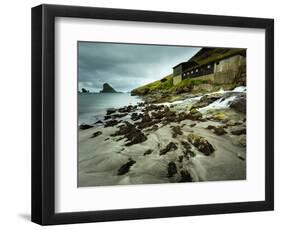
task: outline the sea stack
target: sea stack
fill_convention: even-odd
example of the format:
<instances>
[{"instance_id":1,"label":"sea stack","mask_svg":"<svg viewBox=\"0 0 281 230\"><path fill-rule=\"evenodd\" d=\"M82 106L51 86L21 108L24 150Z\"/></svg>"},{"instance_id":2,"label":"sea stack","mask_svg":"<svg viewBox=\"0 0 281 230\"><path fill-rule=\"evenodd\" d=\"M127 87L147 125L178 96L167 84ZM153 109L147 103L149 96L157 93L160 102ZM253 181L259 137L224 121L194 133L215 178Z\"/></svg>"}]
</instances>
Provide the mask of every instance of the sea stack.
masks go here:
<instances>
[{"instance_id":1,"label":"sea stack","mask_svg":"<svg viewBox=\"0 0 281 230\"><path fill-rule=\"evenodd\" d=\"M99 92L102 93L118 93L115 89L111 87L108 83L104 83L103 85L103 89Z\"/></svg>"}]
</instances>

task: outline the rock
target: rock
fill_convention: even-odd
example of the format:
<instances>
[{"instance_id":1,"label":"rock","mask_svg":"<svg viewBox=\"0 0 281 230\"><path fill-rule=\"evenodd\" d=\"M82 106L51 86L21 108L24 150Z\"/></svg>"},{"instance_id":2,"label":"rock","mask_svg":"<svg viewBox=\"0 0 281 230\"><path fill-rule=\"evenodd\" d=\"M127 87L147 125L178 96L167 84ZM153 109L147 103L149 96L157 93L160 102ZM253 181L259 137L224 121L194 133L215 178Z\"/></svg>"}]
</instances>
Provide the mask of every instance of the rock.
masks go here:
<instances>
[{"instance_id":1,"label":"rock","mask_svg":"<svg viewBox=\"0 0 281 230\"><path fill-rule=\"evenodd\" d=\"M123 175L127 173L128 172L129 172L131 166L135 164L137 162L131 159L129 159L129 161L120 167L118 171L117 175Z\"/></svg>"},{"instance_id":2,"label":"rock","mask_svg":"<svg viewBox=\"0 0 281 230\"><path fill-rule=\"evenodd\" d=\"M78 127L82 130L85 130L93 127L94 126L86 124L82 124Z\"/></svg>"},{"instance_id":3,"label":"rock","mask_svg":"<svg viewBox=\"0 0 281 230\"><path fill-rule=\"evenodd\" d=\"M205 128L210 130L212 129L215 129L216 127L212 125L209 125Z\"/></svg>"},{"instance_id":4,"label":"rock","mask_svg":"<svg viewBox=\"0 0 281 230\"><path fill-rule=\"evenodd\" d=\"M239 143L242 147L246 147L246 135L243 135L239 136L238 143L239 141Z\"/></svg>"},{"instance_id":5,"label":"rock","mask_svg":"<svg viewBox=\"0 0 281 230\"><path fill-rule=\"evenodd\" d=\"M198 149L198 150L206 155L209 155L215 151L212 145L204 138L200 136L193 134L189 134L188 137L188 141Z\"/></svg>"},{"instance_id":6,"label":"rock","mask_svg":"<svg viewBox=\"0 0 281 230\"><path fill-rule=\"evenodd\" d=\"M95 121L95 124L102 124L104 123L100 120L99 119L96 123Z\"/></svg>"},{"instance_id":7,"label":"rock","mask_svg":"<svg viewBox=\"0 0 281 230\"><path fill-rule=\"evenodd\" d=\"M231 134L235 135L239 135L246 134L246 127L236 127L231 130Z\"/></svg>"},{"instance_id":8,"label":"rock","mask_svg":"<svg viewBox=\"0 0 281 230\"><path fill-rule=\"evenodd\" d=\"M111 117L110 115L105 115L104 118L104 120L108 120L112 118Z\"/></svg>"},{"instance_id":9,"label":"rock","mask_svg":"<svg viewBox=\"0 0 281 230\"><path fill-rule=\"evenodd\" d=\"M113 118L121 118L126 116L127 115L129 114L127 113L120 113L118 114L114 114L110 116Z\"/></svg>"},{"instance_id":10,"label":"rock","mask_svg":"<svg viewBox=\"0 0 281 230\"><path fill-rule=\"evenodd\" d=\"M136 121L142 118L143 116L143 114L139 113L140 114L136 113L132 113L131 118L133 121Z\"/></svg>"},{"instance_id":11,"label":"rock","mask_svg":"<svg viewBox=\"0 0 281 230\"><path fill-rule=\"evenodd\" d=\"M205 107L217 100L221 98L223 96L220 94L209 94L211 95L206 95L202 97L201 98L199 101L192 105L192 109L195 108L200 108Z\"/></svg>"},{"instance_id":12,"label":"rock","mask_svg":"<svg viewBox=\"0 0 281 230\"><path fill-rule=\"evenodd\" d=\"M188 126L192 127L195 127L196 125L196 123L191 124Z\"/></svg>"},{"instance_id":13,"label":"rock","mask_svg":"<svg viewBox=\"0 0 281 230\"><path fill-rule=\"evenodd\" d=\"M147 140L147 137L143 134L141 130L137 129L134 125L128 122L127 121L124 125L120 126L118 131L114 134L111 136L117 136L124 135L125 138L127 138L128 143L126 143L126 146L128 146L139 143L143 142Z\"/></svg>"},{"instance_id":14,"label":"rock","mask_svg":"<svg viewBox=\"0 0 281 230\"><path fill-rule=\"evenodd\" d=\"M104 125L104 127L112 127L118 124L119 122L120 124L120 121L114 120L111 120L107 121Z\"/></svg>"},{"instance_id":15,"label":"rock","mask_svg":"<svg viewBox=\"0 0 281 230\"><path fill-rule=\"evenodd\" d=\"M145 151L143 155L145 156L146 155L150 155L153 151L154 150L148 149L149 150Z\"/></svg>"},{"instance_id":16,"label":"rock","mask_svg":"<svg viewBox=\"0 0 281 230\"><path fill-rule=\"evenodd\" d=\"M103 89L99 92L102 93L117 93L117 91L111 87L108 83L104 83L103 85Z\"/></svg>"},{"instance_id":17,"label":"rock","mask_svg":"<svg viewBox=\"0 0 281 230\"><path fill-rule=\"evenodd\" d=\"M165 155L166 153L170 151L177 150L178 148L176 144L172 142L170 142L164 149L160 150L160 155Z\"/></svg>"},{"instance_id":18,"label":"rock","mask_svg":"<svg viewBox=\"0 0 281 230\"><path fill-rule=\"evenodd\" d=\"M219 126L220 127L216 127L214 128L214 132L215 134L221 136L219 135L223 135L227 133L224 129L223 127Z\"/></svg>"},{"instance_id":19,"label":"rock","mask_svg":"<svg viewBox=\"0 0 281 230\"><path fill-rule=\"evenodd\" d=\"M106 115L110 115L116 112L118 110L114 108L109 108L108 110L107 108L107 112Z\"/></svg>"},{"instance_id":20,"label":"rock","mask_svg":"<svg viewBox=\"0 0 281 230\"><path fill-rule=\"evenodd\" d=\"M168 165L168 177L173 177L173 175L177 173L177 168L175 163L173 162L169 162Z\"/></svg>"},{"instance_id":21,"label":"rock","mask_svg":"<svg viewBox=\"0 0 281 230\"><path fill-rule=\"evenodd\" d=\"M231 108L232 108L239 112L246 114L246 96L247 95L243 94L239 96L237 96L237 98L233 101L231 102L230 107Z\"/></svg>"},{"instance_id":22,"label":"rock","mask_svg":"<svg viewBox=\"0 0 281 230\"><path fill-rule=\"evenodd\" d=\"M87 90L84 88L81 89L82 93L89 93L89 90Z\"/></svg>"},{"instance_id":23,"label":"rock","mask_svg":"<svg viewBox=\"0 0 281 230\"><path fill-rule=\"evenodd\" d=\"M101 135L103 133L100 131L96 131L98 132L93 133L91 137L92 138L94 138Z\"/></svg>"},{"instance_id":24,"label":"rock","mask_svg":"<svg viewBox=\"0 0 281 230\"><path fill-rule=\"evenodd\" d=\"M176 135L181 135L184 133L181 131L181 127L179 126L172 126L172 133L173 131L172 137L175 138L178 136Z\"/></svg>"},{"instance_id":25,"label":"rock","mask_svg":"<svg viewBox=\"0 0 281 230\"><path fill-rule=\"evenodd\" d=\"M238 124L238 123L232 120L230 120L225 124L228 126L234 126Z\"/></svg>"},{"instance_id":26,"label":"rock","mask_svg":"<svg viewBox=\"0 0 281 230\"><path fill-rule=\"evenodd\" d=\"M188 119L193 120L200 120L202 117L202 115L197 109L193 108L193 110L192 108L187 116Z\"/></svg>"},{"instance_id":27,"label":"rock","mask_svg":"<svg viewBox=\"0 0 281 230\"><path fill-rule=\"evenodd\" d=\"M184 149L183 152L184 156L188 161L190 157L194 157L195 155L195 153L191 150L191 146L188 142L184 141L182 141L181 144L182 145Z\"/></svg>"},{"instance_id":28,"label":"rock","mask_svg":"<svg viewBox=\"0 0 281 230\"><path fill-rule=\"evenodd\" d=\"M218 113L212 116L212 120L219 121L226 121L227 117L226 116L223 112L219 112L221 113Z\"/></svg>"},{"instance_id":29,"label":"rock","mask_svg":"<svg viewBox=\"0 0 281 230\"><path fill-rule=\"evenodd\" d=\"M181 164L183 161L183 157L185 156L181 155L178 157L178 160Z\"/></svg>"},{"instance_id":30,"label":"rock","mask_svg":"<svg viewBox=\"0 0 281 230\"><path fill-rule=\"evenodd\" d=\"M181 178L179 182L192 182L193 180L190 174L187 170L182 170L180 171L181 177Z\"/></svg>"}]
</instances>

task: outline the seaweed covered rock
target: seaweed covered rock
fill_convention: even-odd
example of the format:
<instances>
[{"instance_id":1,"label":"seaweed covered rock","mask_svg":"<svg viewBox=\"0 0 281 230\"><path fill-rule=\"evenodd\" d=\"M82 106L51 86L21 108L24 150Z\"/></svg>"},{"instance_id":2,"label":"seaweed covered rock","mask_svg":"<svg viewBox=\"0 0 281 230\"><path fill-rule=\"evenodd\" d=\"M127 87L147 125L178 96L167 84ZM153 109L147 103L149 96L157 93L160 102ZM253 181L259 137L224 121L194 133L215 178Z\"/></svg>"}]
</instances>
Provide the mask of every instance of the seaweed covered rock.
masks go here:
<instances>
[{"instance_id":1,"label":"seaweed covered rock","mask_svg":"<svg viewBox=\"0 0 281 230\"><path fill-rule=\"evenodd\" d=\"M78 127L82 130L85 130L93 127L94 126L86 124L82 124Z\"/></svg>"},{"instance_id":2,"label":"seaweed covered rock","mask_svg":"<svg viewBox=\"0 0 281 230\"><path fill-rule=\"evenodd\" d=\"M227 133L223 127L221 126L217 127L214 128L214 133L219 136L223 135Z\"/></svg>"},{"instance_id":3,"label":"seaweed covered rock","mask_svg":"<svg viewBox=\"0 0 281 230\"><path fill-rule=\"evenodd\" d=\"M170 142L164 149L160 150L160 155L165 155L166 153L170 151L177 150L178 148L176 144L172 142Z\"/></svg>"},{"instance_id":4,"label":"seaweed covered rock","mask_svg":"<svg viewBox=\"0 0 281 230\"><path fill-rule=\"evenodd\" d=\"M174 177L172 176L177 173L177 168L175 163L174 162L170 162L168 163L167 172L168 170L168 175L166 176L170 177Z\"/></svg>"},{"instance_id":5,"label":"seaweed covered rock","mask_svg":"<svg viewBox=\"0 0 281 230\"><path fill-rule=\"evenodd\" d=\"M181 177L181 178L179 182L192 182L193 180L190 174L187 170L182 170L180 171Z\"/></svg>"},{"instance_id":6,"label":"seaweed covered rock","mask_svg":"<svg viewBox=\"0 0 281 230\"><path fill-rule=\"evenodd\" d=\"M91 137L92 138L94 138L99 136L103 133L100 131L96 131L98 132L93 133Z\"/></svg>"},{"instance_id":7,"label":"seaweed covered rock","mask_svg":"<svg viewBox=\"0 0 281 230\"><path fill-rule=\"evenodd\" d=\"M129 172L131 166L135 164L137 162L131 159L129 159L129 161L120 167L118 171L117 175L123 175Z\"/></svg>"},{"instance_id":8,"label":"seaweed covered rock","mask_svg":"<svg viewBox=\"0 0 281 230\"><path fill-rule=\"evenodd\" d=\"M193 134L189 134L187 138L188 138L188 141L198 149L198 150L206 155L208 155L212 154L215 150L211 144L204 138L200 136Z\"/></svg>"},{"instance_id":9,"label":"seaweed covered rock","mask_svg":"<svg viewBox=\"0 0 281 230\"><path fill-rule=\"evenodd\" d=\"M125 122L125 124L120 126L118 131L114 134L111 136L120 136L124 135L125 138L127 138L128 143L126 143L126 146L131 146L129 145L137 144L143 142L147 140L147 138L142 131L138 129L132 124L128 122Z\"/></svg>"},{"instance_id":10,"label":"seaweed covered rock","mask_svg":"<svg viewBox=\"0 0 281 230\"><path fill-rule=\"evenodd\" d=\"M183 133L180 126L173 126L171 127L172 129L172 137L175 138L178 136L176 135L182 135Z\"/></svg>"}]
</instances>

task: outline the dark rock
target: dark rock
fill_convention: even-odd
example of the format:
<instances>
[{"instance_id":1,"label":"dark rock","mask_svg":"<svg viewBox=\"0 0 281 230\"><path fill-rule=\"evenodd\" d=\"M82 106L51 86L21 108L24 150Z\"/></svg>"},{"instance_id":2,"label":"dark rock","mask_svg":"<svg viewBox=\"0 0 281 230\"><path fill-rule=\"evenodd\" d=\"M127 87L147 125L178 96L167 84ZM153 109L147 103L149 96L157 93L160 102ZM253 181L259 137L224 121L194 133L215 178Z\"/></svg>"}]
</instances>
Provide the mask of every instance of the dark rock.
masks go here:
<instances>
[{"instance_id":1,"label":"dark rock","mask_svg":"<svg viewBox=\"0 0 281 230\"><path fill-rule=\"evenodd\" d=\"M86 124L82 124L78 127L82 130L85 130L93 127L94 126Z\"/></svg>"},{"instance_id":2,"label":"dark rock","mask_svg":"<svg viewBox=\"0 0 281 230\"><path fill-rule=\"evenodd\" d=\"M146 155L150 155L153 151L154 150L148 149L149 150L145 151L143 155L145 156Z\"/></svg>"},{"instance_id":3,"label":"dark rock","mask_svg":"<svg viewBox=\"0 0 281 230\"><path fill-rule=\"evenodd\" d=\"M183 157L185 156L181 155L178 157L178 160L181 164L183 160Z\"/></svg>"},{"instance_id":4,"label":"dark rock","mask_svg":"<svg viewBox=\"0 0 281 230\"><path fill-rule=\"evenodd\" d=\"M110 115L116 112L118 110L114 108L109 108L108 110L107 108L107 112L106 115Z\"/></svg>"},{"instance_id":5,"label":"dark rock","mask_svg":"<svg viewBox=\"0 0 281 230\"><path fill-rule=\"evenodd\" d=\"M131 166L135 164L137 162L131 159L129 159L129 161L120 167L118 171L117 175L123 175L129 172Z\"/></svg>"},{"instance_id":6,"label":"dark rock","mask_svg":"<svg viewBox=\"0 0 281 230\"><path fill-rule=\"evenodd\" d=\"M126 116L127 115L129 114L127 113L120 113L118 114L114 114L110 116L113 118L121 118Z\"/></svg>"},{"instance_id":7,"label":"dark rock","mask_svg":"<svg viewBox=\"0 0 281 230\"><path fill-rule=\"evenodd\" d=\"M95 124L102 124L104 123L100 120L99 119L96 123L95 121Z\"/></svg>"},{"instance_id":8,"label":"dark rock","mask_svg":"<svg viewBox=\"0 0 281 230\"><path fill-rule=\"evenodd\" d=\"M194 104L193 104L191 109L196 108L200 108L205 107L217 100L221 98L223 96L219 94L212 94L210 95L206 95L202 97L201 98L199 101Z\"/></svg>"},{"instance_id":9,"label":"dark rock","mask_svg":"<svg viewBox=\"0 0 281 230\"><path fill-rule=\"evenodd\" d=\"M192 127L196 126L196 123L192 123L194 124L190 124L190 127Z\"/></svg>"},{"instance_id":10,"label":"dark rock","mask_svg":"<svg viewBox=\"0 0 281 230\"><path fill-rule=\"evenodd\" d=\"M193 108L193 110L192 108L187 116L188 119L193 120L200 120L202 117L202 115L197 109Z\"/></svg>"},{"instance_id":11,"label":"dark rock","mask_svg":"<svg viewBox=\"0 0 281 230\"><path fill-rule=\"evenodd\" d=\"M143 116L143 114L141 113L137 114L139 113L132 113L131 118L133 121L136 121L142 118Z\"/></svg>"},{"instance_id":12,"label":"dark rock","mask_svg":"<svg viewBox=\"0 0 281 230\"><path fill-rule=\"evenodd\" d=\"M246 114L246 95L242 94L244 95L241 95L238 97L232 102L231 101L230 108L232 108L239 112Z\"/></svg>"},{"instance_id":13,"label":"dark rock","mask_svg":"<svg viewBox=\"0 0 281 230\"><path fill-rule=\"evenodd\" d=\"M106 115L105 117L104 115L104 120L108 120L112 118L111 117L110 115Z\"/></svg>"},{"instance_id":14,"label":"dark rock","mask_svg":"<svg viewBox=\"0 0 281 230\"><path fill-rule=\"evenodd\" d=\"M168 177L173 177L173 175L177 173L177 168L175 163L173 162L169 162L168 165Z\"/></svg>"},{"instance_id":15,"label":"dark rock","mask_svg":"<svg viewBox=\"0 0 281 230\"><path fill-rule=\"evenodd\" d=\"M198 150L206 155L209 155L215 151L212 145L204 138L200 136L198 136L194 134L189 134L188 137L188 141L198 149Z\"/></svg>"},{"instance_id":16,"label":"dark rock","mask_svg":"<svg viewBox=\"0 0 281 230\"><path fill-rule=\"evenodd\" d=\"M99 92L102 93L117 93L117 91L111 87L108 83L104 83L103 85L103 89Z\"/></svg>"},{"instance_id":17,"label":"dark rock","mask_svg":"<svg viewBox=\"0 0 281 230\"><path fill-rule=\"evenodd\" d=\"M231 130L231 134L235 135L239 135L246 134L246 127L236 127Z\"/></svg>"},{"instance_id":18,"label":"dark rock","mask_svg":"<svg viewBox=\"0 0 281 230\"><path fill-rule=\"evenodd\" d=\"M142 130L137 129L134 125L128 122L126 122L125 125L120 126L118 131L114 134L111 136L117 136L124 135L125 138L127 138L128 143L126 143L126 146L128 146L139 143L143 142L147 140L147 137L140 131Z\"/></svg>"},{"instance_id":19,"label":"dark rock","mask_svg":"<svg viewBox=\"0 0 281 230\"><path fill-rule=\"evenodd\" d=\"M170 151L177 150L178 148L176 144L172 142L170 142L164 149L160 150L160 155L165 155L166 153Z\"/></svg>"},{"instance_id":20,"label":"dark rock","mask_svg":"<svg viewBox=\"0 0 281 230\"><path fill-rule=\"evenodd\" d=\"M112 127L118 124L120 121L114 120L111 120L107 121L104 125L104 127Z\"/></svg>"},{"instance_id":21,"label":"dark rock","mask_svg":"<svg viewBox=\"0 0 281 230\"><path fill-rule=\"evenodd\" d=\"M223 127L219 126L220 127L216 127L214 128L214 132L215 134L221 136L219 135L223 135L227 133L224 129Z\"/></svg>"},{"instance_id":22,"label":"dark rock","mask_svg":"<svg viewBox=\"0 0 281 230\"><path fill-rule=\"evenodd\" d=\"M205 128L210 130L212 129L215 129L216 127L212 125L209 125Z\"/></svg>"},{"instance_id":23,"label":"dark rock","mask_svg":"<svg viewBox=\"0 0 281 230\"><path fill-rule=\"evenodd\" d=\"M93 133L91 137L92 138L94 138L101 135L103 133L100 131L96 131L98 132Z\"/></svg>"},{"instance_id":24,"label":"dark rock","mask_svg":"<svg viewBox=\"0 0 281 230\"><path fill-rule=\"evenodd\" d=\"M121 113L129 113L136 110L137 108L137 106L128 105L130 106L125 106L121 108L118 109L118 112Z\"/></svg>"},{"instance_id":25,"label":"dark rock","mask_svg":"<svg viewBox=\"0 0 281 230\"><path fill-rule=\"evenodd\" d=\"M85 89L85 88L83 88L81 89L82 93L88 93L90 91Z\"/></svg>"},{"instance_id":26,"label":"dark rock","mask_svg":"<svg viewBox=\"0 0 281 230\"><path fill-rule=\"evenodd\" d=\"M181 127L179 126L172 126L172 133L173 131L172 137L175 138L178 136L176 135L181 135L184 133L181 131Z\"/></svg>"},{"instance_id":27,"label":"dark rock","mask_svg":"<svg viewBox=\"0 0 281 230\"><path fill-rule=\"evenodd\" d=\"M182 141L181 144L182 145L184 149L183 152L184 156L188 161L190 157L194 157L195 155L195 153L191 150L191 146L188 142L184 141Z\"/></svg>"},{"instance_id":28,"label":"dark rock","mask_svg":"<svg viewBox=\"0 0 281 230\"><path fill-rule=\"evenodd\" d=\"M193 180L190 174L187 170L182 170L180 171L181 177L181 178L179 182L192 182Z\"/></svg>"}]
</instances>

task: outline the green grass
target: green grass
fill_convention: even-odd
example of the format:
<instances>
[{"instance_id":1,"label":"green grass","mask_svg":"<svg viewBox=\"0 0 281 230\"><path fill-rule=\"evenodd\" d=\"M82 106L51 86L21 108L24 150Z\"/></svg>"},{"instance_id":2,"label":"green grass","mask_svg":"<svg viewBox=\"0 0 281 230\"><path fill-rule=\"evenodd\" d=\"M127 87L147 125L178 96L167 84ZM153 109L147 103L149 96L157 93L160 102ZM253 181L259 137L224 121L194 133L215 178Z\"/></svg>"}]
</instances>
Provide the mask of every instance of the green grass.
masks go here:
<instances>
[{"instance_id":1,"label":"green grass","mask_svg":"<svg viewBox=\"0 0 281 230\"><path fill-rule=\"evenodd\" d=\"M142 95L157 91L168 91L172 92L177 90L179 88L192 88L193 86L197 86L197 85L209 83L209 81L208 80L196 79L185 79L178 83L178 84L174 86L173 83L173 75L171 74L161 79L156 81L140 87L133 90L132 92L138 94ZM166 79L166 81L160 81L164 79Z\"/></svg>"},{"instance_id":2,"label":"green grass","mask_svg":"<svg viewBox=\"0 0 281 230\"><path fill-rule=\"evenodd\" d=\"M135 89L131 92L134 92L138 94L143 94L157 90L169 90L173 85L173 76L174 75L170 74L160 80L158 80L154 82L148 84ZM166 79L166 81L162 82L160 81L164 79Z\"/></svg>"}]
</instances>

